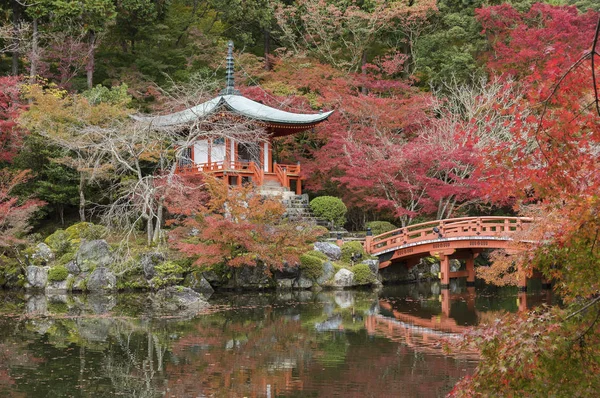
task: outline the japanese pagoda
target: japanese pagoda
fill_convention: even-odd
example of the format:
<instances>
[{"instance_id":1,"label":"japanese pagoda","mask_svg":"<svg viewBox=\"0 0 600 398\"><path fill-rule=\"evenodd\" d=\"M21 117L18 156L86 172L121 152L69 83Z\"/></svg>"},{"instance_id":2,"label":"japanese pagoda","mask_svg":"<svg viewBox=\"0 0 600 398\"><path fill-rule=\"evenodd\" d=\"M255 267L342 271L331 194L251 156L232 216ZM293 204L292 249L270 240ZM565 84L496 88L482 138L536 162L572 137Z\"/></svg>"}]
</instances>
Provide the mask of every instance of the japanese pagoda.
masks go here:
<instances>
[{"instance_id":1,"label":"japanese pagoda","mask_svg":"<svg viewBox=\"0 0 600 398\"><path fill-rule=\"evenodd\" d=\"M234 120L241 117L266 130L268 140L254 143L238 142L231 138L199 139L184 152L185 159L180 159L176 172L187 175L208 173L223 179L227 185L240 185L250 182L263 191L274 188L301 194L302 189L300 164L283 164L275 162L273 158L273 139L289 135L310 129L327 119L334 111L311 114L293 113L270 107L245 97L234 87L234 74L233 41L228 46L226 77L226 86L219 96L193 107L172 114L157 116L132 116L136 120L147 123L154 128L184 128L206 118L216 115L228 115Z\"/></svg>"}]
</instances>

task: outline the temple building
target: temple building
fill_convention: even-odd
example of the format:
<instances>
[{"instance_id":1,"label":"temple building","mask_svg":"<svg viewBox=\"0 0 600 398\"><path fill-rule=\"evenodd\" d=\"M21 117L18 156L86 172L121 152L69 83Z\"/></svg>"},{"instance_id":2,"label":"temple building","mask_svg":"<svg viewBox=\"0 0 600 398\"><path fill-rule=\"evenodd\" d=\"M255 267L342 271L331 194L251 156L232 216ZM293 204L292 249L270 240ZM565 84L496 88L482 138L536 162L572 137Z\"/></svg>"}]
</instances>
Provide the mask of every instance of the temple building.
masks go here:
<instances>
[{"instance_id":1,"label":"temple building","mask_svg":"<svg viewBox=\"0 0 600 398\"><path fill-rule=\"evenodd\" d=\"M221 115L231 118L232 122L241 117L267 132L267 140L253 143L239 142L232 138L199 139L190 147L184 151L185 158L179 161L177 172L181 174L207 173L223 179L228 185L239 185L250 182L260 189L274 188L301 194L302 189L301 164L278 164L273 158L273 139L289 135L310 129L327 119L333 111L311 114L293 113L270 107L245 97L234 87L234 74L233 43L229 42L226 76L227 82L225 89L221 91L219 96L193 107L171 114L159 116L133 116L136 120L148 123L155 128L185 128L201 120L217 115Z\"/></svg>"}]
</instances>

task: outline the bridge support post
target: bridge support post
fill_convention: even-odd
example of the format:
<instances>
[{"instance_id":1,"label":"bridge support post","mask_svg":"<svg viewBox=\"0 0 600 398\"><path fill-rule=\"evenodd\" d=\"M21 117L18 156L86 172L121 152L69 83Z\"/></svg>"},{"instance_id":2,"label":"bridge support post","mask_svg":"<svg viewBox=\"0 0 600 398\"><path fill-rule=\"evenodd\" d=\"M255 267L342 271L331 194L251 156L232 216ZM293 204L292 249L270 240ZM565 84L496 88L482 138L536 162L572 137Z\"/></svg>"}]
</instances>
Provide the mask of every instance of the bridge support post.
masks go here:
<instances>
[{"instance_id":1,"label":"bridge support post","mask_svg":"<svg viewBox=\"0 0 600 398\"><path fill-rule=\"evenodd\" d=\"M474 255L469 255L465 260L467 273L467 287L470 287L475 286L475 270L474 265L475 259Z\"/></svg>"},{"instance_id":2,"label":"bridge support post","mask_svg":"<svg viewBox=\"0 0 600 398\"><path fill-rule=\"evenodd\" d=\"M527 277L525 272L521 266L519 266L517 271L518 273L518 288L520 292L526 292L527 290Z\"/></svg>"},{"instance_id":3,"label":"bridge support post","mask_svg":"<svg viewBox=\"0 0 600 398\"><path fill-rule=\"evenodd\" d=\"M441 289L449 289L450 275L450 257L447 255L441 254L440 257L440 268L441 276L440 274L441 285Z\"/></svg>"},{"instance_id":4,"label":"bridge support post","mask_svg":"<svg viewBox=\"0 0 600 398\"><path fill-rule=\"evenodd\" d=\"M442 313L445 317L449 317L450 315L451 302L450 299L450 291L447 289L442 289L441 292L440 300L441 300Z\"/></svg>"},{"instance_id":5,"label":"bridge support post","mask_svg":"<svg viewBox=\"0 0 600 398\"><path fill-rule=\"evenodd\" d=\"M373 234L371 228L369 227L366 232L366 236L364 244L364 248L366 252L366 253L371 254L371 246L373 239Z\"/></svg>"}]
</instances>

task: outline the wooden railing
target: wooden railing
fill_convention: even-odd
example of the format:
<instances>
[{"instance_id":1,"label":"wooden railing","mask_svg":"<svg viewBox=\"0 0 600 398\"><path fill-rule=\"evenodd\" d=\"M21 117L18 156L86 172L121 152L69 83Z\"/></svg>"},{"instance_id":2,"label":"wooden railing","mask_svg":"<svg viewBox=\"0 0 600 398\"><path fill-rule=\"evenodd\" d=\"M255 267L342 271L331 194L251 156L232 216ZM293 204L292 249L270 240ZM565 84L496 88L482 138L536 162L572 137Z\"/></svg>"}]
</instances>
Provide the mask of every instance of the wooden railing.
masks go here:
<instances>
[{"instance_id":1,"label":"wooden railing","mask_svg":"<svg viewBox=\"0 0 600 398\"><path fill-rule=\"evenodd\" d=\"M255 185L257 186L261 186L263 185L264 175L264 171L254 162L249 162L249 168L251 171L253 175L252 177Z\"/></svg>"},{"instance_id":2,"label":"wooden railing","mask_svg":"<svg viewBox=\"0 0 600 398\"><path fill-rule=\"evenodd\" d=\"M453 219L439 220L417 224L387 232L373 237L365 246L368 253L375 254L385 251L390 248L439 239L467 237L481 237L485 236L494 237L508 237L513 233L523 230L524 226L532 222L532 218L518 217L467 217Z\"/></svg>"},{"instance_id":3,"label":"wooden railing","mask_svg":"<svg viewBox=\"0 0 600 398\"><path fill-rule=\"evenodd\" d=\"M299 164L293 165L274 163L273 165L274 171L280 184L285 187L290 188L290 176L295 178L299 178L301 169Z\"/></svg>"},{"instance_id":4,"label":"wooden railing","mask_svg":"<svg viewBox=\"0 0 600 398\"><path fill-rule=\"evenodd\" d=\"M193 175L205 173L222 173L226 172L246 175L251 176L254 182L258 186L262 186L264 179L264 171L254 162L226 161L220 161L218 162L212 162L197 164L191 164L183 166L178 166L175 173L182 175Z\"/></svg>"}]
</instances>

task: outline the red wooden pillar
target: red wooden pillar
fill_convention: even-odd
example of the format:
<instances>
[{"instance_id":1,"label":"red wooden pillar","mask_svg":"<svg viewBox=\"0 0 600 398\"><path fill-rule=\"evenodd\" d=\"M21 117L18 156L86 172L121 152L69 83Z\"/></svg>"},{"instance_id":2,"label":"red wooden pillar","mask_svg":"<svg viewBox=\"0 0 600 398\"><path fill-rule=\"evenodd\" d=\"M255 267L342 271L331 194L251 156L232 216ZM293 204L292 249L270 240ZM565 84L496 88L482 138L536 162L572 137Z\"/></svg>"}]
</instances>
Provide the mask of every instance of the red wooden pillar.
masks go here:
<instances>
[{"instance_id":1,"label":"red wooden pillar","mask_svg":"<svg viewBox=\"0 0 600 398\"><path fill-rule=\"evenodd\" d=\"M445 289L441 290L441 297L440 295L441 301L442 313L445 317L449 317L450 315L450 310L451 306L450 301L450 293L448 289Z\"/></svg>"},{"instance_id":2,"label":"red wooden pillar","mask_svg":"<svg viewBox=\"0 0 600 398\"><path fill-rule=\"evenodd\" d=\"M467 287L474 286L475 282L475 272L474 263L475 259L473 255L469 255L465 260L467 273Z\"/></svg>"},{"instance_id":3,"label":"red wooden pillar","mask_svg":"<svg viewBox=\"0 0 600 398\"><path fill-rule=\"evenodd\" d=\"M301 195L302 191L301 190L301 179L299 176L296 181L296 193L297 195Z\"/></svg>"},{"instance_id":4,"label":"red wooden pillar","mask_svg":"<svg viewBox=\"0 0 600 398\"><path fill-rule=\"evenodd\" d=\"M448 255L441 254L440 257L440 270L441 274L440 276L441 284L441 288L444 289L449 289L450 273L450 259Z\"/></svg>"},{"instance_id":5,"label":"red wooden pillar","mask_svg":"<svg viewBox=\"0 0 600 398\"><path fill-rule=\"evenodd\" d=\"M364 244L364 248L366 253L370 254L371 252L371 246L373 238L373 236L371 228L367 228L366 236Z\"/></svg>"}]
</instances>

